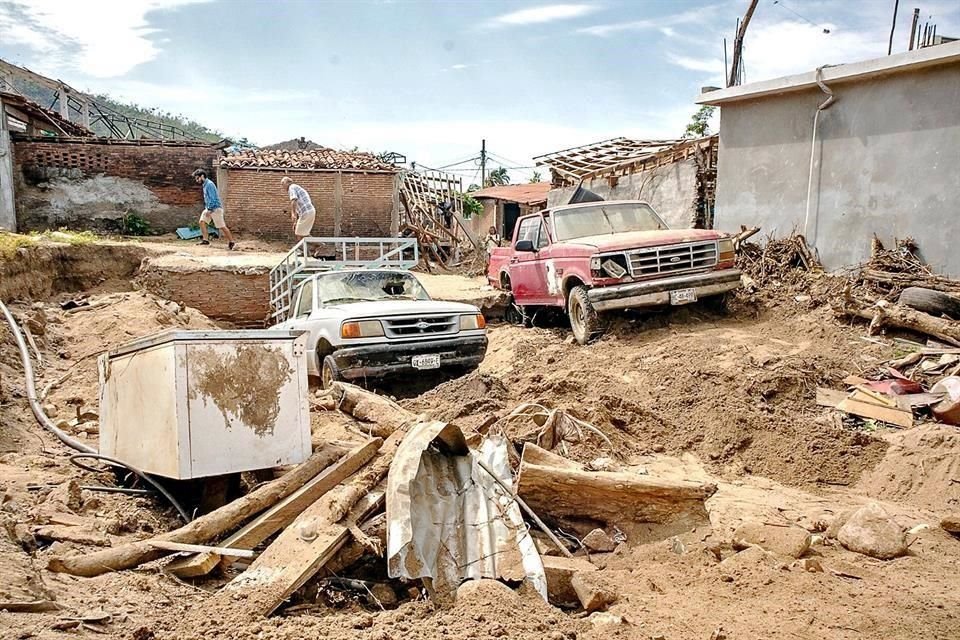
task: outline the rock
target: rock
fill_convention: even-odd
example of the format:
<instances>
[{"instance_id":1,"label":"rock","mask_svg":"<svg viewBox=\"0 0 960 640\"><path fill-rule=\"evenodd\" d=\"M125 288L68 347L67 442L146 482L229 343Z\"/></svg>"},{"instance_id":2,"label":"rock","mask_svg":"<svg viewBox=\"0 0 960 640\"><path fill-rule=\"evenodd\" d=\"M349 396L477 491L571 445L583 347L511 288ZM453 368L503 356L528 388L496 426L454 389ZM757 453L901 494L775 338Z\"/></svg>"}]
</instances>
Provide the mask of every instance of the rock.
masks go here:
<instances>
[{"instance_id":1,"label":"rock","mask_svg":"<svg viewBox=\"0 0 960 640\"><path fill-rule=\"evenodd\" d=\"M391 607L396 605L398 601L395 591L389 585L382 583L376 583L370 588L372 595L385 607Z\"/></svg>"},{"instance_id":2,"label":"rock","mask_svg":"<svg viewBox=\"0 0 960 640\"><path fill-rule=\"evenodd\" d=\"M907 550L906 536L902 527L894 521L889 513L879 503L870 503L856 511L840 529L837 538L843 546L849 550L879 559L892 559L906 554Z\"/></svg>"},{"instance_id":3,"label":"rock","mask_svg":"<svg viewBox=\"0 0 960 640\"><path fill-rule=\"evenodd\" d=\"M548 589L549 602L553 605L573 608L577 606L579 602L577 595L572 586L571 581L574 575L578 573L596 571L596 567L585 559L550 556L543 556L542 558Z\"/></svg>"},{"instance_id":4,"label":"rock","mask_svg":"<svg viewBox=\"0 0 960 640\"><path fill-rule=\"evenodd\" d=\"M612 552L616 546L615 542L610 538L603 529L598 528L593 530L584 537L582 544L590 550L597 552Z\"/></svg>"},{"instance_id":5,"label":"rock","mask_svg":"<svg viewBox=\"0 0 960 640\"><path fill-rule=\"evenodd\" d=\"M498 581L490 579L481 579L477 580L468 580L459 586L456 593L456 602L467 604L471 602L480 603L488 603L494 601L504 601L519 604L519 597L510 587Z\"/></svg>"},{"instance_id":6,"label":"rock","mask_svg":"<svg viewBox=\"0 0 960 640\"><path fill-rule=\"evenodd\" d=\"M588 621L595 626L618 626L626 624L626 620L621 616L605 612L595 612L588 617Z\"/></svg>"},{"instance_id":7,"label":"rock","mask_svg":"<svg viewBox=\"0 0 960 640\"><path fill-rule=\"evenodd\" d=\"M602 610L617 600L617 594L610 589L600 584L595 573L576 573L571 580L571 584L584 610L591 612Z\"/></svg>"},{"instance_id":8,"label":"rock","mask_svg":"<svg viewBox=\"0 0 960 640\"><path fill-rule=\"evenodd\" d=\"M823 572L824 570L820 562L817 558L804 558L793 563L792 567L804 570L808 572Z\"/></svg>"},{"instance_id":9,"label":"rock","mask_svg":"<svg viewBox=\"0 0 960 640\"><path fill-rule=\"evenodd\" d=\"M955 513L945 517L941 520L940 527L944 530L954 535L960 535L960 513Z\"/></svg>"},{"instance_id":10,"label":"rock","mask_svg":"<svg viewBox=\"0 0 960 640\"><path fill-rule=\"evenodd\" d=\"M43 411L48 417L52 419L57 417L58 411L57 407L52 403L47 402L42 407Z\"/></svg>"},{"instance_id":11,"label":"rock","mask_svg":"<svg viewBox=\"0 0 960 640\"><path fill-rule=\"evenodd\" d=\"M801 556L810 548L811 536L806 530L793 525L777 526L755 521L747 521L734 531L732 544L735 549L745 549L751 546L755 545L775 554L797 558Z\"/></svg>"},{"instance_id":12,"label":"rock","mask_svg":"<svg viewBox=\"0 0 960 640\"><path fill-rule=\"evenodd\" d=\"M62 505L72 512L77 512L82 508L83 502L82 492L78 483L74 480L70 480L59 485L48 494L45 501L52 504L57 503Z\"/></svg>"},{"instance_id":13,"label":"rock","mask_svg":"<svg viewBox=\"0 0 960 640\"><path fill-rule=\"evenodd\" d=\"M824 536L829 539L836 539L840 530L846 523L856 510L857 509L848 509L839 513L827 527L824 533Z\"/></svg>"},{"instance_id":14,"label":"rock","mask_svg":"<svg viewBox=\"0 0 960 640\"><path fill-rule=\"evenodd\" d=\"M769 552L758 546L752 546L727 558L720 562L718 566L721 571L726 574L761 565L773 566L777 564L776 556Z\"/></svg>"}]
</instances>

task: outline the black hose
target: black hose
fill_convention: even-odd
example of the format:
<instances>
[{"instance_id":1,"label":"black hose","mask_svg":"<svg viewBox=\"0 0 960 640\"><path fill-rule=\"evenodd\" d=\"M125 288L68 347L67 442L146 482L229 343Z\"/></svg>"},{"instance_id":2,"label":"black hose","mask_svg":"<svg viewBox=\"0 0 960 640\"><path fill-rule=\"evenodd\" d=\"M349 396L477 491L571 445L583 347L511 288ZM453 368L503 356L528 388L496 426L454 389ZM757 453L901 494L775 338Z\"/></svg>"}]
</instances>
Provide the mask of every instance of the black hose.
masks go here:
<instances>
[{"instance_id":1,"label":"black hose","mask_svg":"<svg viewBox=\"0 0 960 640\"><path fill-rule=\"evenodd\" d=\"M84 452L70 456L69 461L79 467L86 470L96 472L101 471L80 462L78 461L82 459L94 459L103 461L113 466L128 470L153 487L167 499L170 503L179 513L185 522L189 523L192 519L188 513L170 493L160 484L144 473L114 458L97 453L88 453Z\"/></svg>"},{"instance_id":2,"label":"black hose","mask_svg":"<svg viewBox=\"0 0 960 640\"><path fill-rule=\"evenodd\" d=\"M70 457L71 462L89 471L98 472L96 469L74 462L74 458L87 458L98 459L129 471L155 488L172 504L186 522L191 522L191 517L171 494L159 484L144 473L118 460L99 454L97 450L73 438L55 425L44 412L37 395L34 373L28 349L20 328L12 314L4 303L0 300L0 308L9 325L19 349L24 370L27 397L37 421L67 446L82 453Z\"/></svg>"}]
</instances>

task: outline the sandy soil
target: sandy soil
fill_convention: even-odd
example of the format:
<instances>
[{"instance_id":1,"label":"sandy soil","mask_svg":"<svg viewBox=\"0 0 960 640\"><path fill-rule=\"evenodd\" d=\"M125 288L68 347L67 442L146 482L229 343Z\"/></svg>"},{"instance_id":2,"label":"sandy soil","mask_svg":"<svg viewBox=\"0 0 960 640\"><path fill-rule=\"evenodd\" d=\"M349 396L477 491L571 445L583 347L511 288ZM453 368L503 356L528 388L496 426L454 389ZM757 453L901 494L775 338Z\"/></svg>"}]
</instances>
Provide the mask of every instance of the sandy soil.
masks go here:
<instances>
[{"instance_id":1,"label":"sandy soil","mask_svg":"<svg viewBox=\"0 0 960 640\"><path fill-rule=\"evenodd\" d=\"M738 303L727 316L692 307L658 315L621 318L604 338L585 348L572 344L564 327L492 326L489 353L479 372L404 401L405 405L471 429L529 400L564 409L596 425L613 441L612 449L593 435L570 448L569 457L586 462L605 456L619 466L658 477L709 480L719 487L707 504L711 523L671 539L641 545L630 539L614 553L593 555L600 581L618 596L606 616L563 611L543 603L535 594L482 584L446 610L420 598L384 612L349 598L335 603L297 598L298 607L273 618L240 626L225 626L216 614L190 632L176 631L186 612L201 607L223 578L185 584L161 573L163 560L132 570L84 580L44 570L52 554L88 552L178 526L175 512L153 499L90 492L79 485L111 482L110 476L83 472L66 461L67 450L36 426L24 400L21 366L5 325L0 329L0 601L53 598L62 610L43 613L0 612L0 638L227 638L290 639L310 637L379 639L404 638L696 639L793 638L958 638L960 543L936 526L942 516L960 510L960 429L927 423L905 431L856 424L814 404L816 385L838 388L845 375L870 373L896 352L892 345L863 341L864 328L839 325L826 308L767 291ZM203 328L215 325L197 312L137 291L93 297L105 305L68 315L52 300L14 305L16 313L31 330L45 361L39 368L41 388L55 381L46 404L76 436L96 442L96 420L69 425L77 409L96 412L96 352L168 327ZM883 562L848 551L823 532L841 514L873 499L884 503L897 523L911 530L909 555ZM746 520L800 526L817 536L809 554L824 571L806 571L791 558L750 550L736 553L730 545L732 531ZM356 440L359 430L350 421L318 410L312 414L316 440ZM54 542L34 536L35 529L67 520L76 542ZM435 293L444 286L441 276L426 276L425 283Z\"/></svg>"}]
</instances>

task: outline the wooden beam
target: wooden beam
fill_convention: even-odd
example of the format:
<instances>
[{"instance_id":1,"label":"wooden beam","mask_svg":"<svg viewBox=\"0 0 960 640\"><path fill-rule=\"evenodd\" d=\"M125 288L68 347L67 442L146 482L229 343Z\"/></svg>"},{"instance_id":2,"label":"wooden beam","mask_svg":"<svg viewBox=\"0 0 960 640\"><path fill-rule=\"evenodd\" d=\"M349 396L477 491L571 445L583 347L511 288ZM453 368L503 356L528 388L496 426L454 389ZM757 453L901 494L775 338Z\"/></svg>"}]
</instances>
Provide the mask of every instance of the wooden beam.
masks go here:
<instances>
[{"instance_id":1,"label":"wooden beam","mask_svg":"<svg viewBox=\"0 0 960 640\"><path fill-rule=\"evenodd\" d=\"M383 445L383 439L375 438L349 452L338 462L328 468L223 541L222 546L234 549L251 549L290 524L303 511L367 463ZM179 577L194 577L207 574L218 565L226 567L236 559L249 556L208 551L190 558L180 559L168 564L165 570Z\"/></svg>"},{"instance_id":2,"label":"wooden beam","mask_svg":"<svg viewBox=\"0 0 960 640\"><path fill-rule=\"evenodd\" d=\"M259 487L250 493L175 530L162 534L151 540L144 540L109 548L102 551L85 555L55 556L49 560L47 568L52 571L87 577L91 577L114 571L132 568L168 555L168 551L151 546L150 541L164 541L197 544L216 538L289 495L332 463L339 457L340 449L334 450L322 449L282 477Z\"/></svg>"},{"instance_id":3,"label":"wooden beam","mask_svg":"<svg viewBox=\"0 0 960 640\"><path fill-rule=\"evenodd\" d=\"M838 410L862 417L881 421L890 424L906 428L913 427L913 417L912 412L906 411L896 408L886 407L849 398L846 398L836 406Z\"/></svg>"},{"instance_id":4,"label":"wooden beam","mask_svg":"<svg viewBox=\"0 0 960 640\"><path fill-rule=\"evenodd\" d=\"M237 558L253 558L256 554L253 550L245 549L230 548L218 546L199 545L156 540L148 541L150 545L156 548L174 552L205 553L229 554Z\"/></svg>"}]
</instances>

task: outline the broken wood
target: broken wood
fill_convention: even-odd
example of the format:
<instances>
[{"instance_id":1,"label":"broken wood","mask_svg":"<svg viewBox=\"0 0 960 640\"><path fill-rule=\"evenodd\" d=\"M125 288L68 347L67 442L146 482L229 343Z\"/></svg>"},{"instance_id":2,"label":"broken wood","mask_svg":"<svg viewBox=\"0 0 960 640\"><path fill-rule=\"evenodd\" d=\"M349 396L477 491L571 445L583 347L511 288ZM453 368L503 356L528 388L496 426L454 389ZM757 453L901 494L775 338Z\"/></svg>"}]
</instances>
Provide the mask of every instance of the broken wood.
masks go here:
<instances>
[{"instance_id":1,"label":"broken wood","mask_svg":"<svg viewBox=\"0 0 960 640\"><path fill-rule=\"evenodd\" d=\"M735 251L739 251L742 243L760 231L760 227L747 228L745 225L741 225L741 231L733 237Z\"/></svg>"},{"instance_id":2,"label":"broken wood","mask_svg":"<svg viewBox=\"0 0 960 640\"><path fill-rule=\"evenodd\" d=\"M816 404L823 407L835 408L841 402L847 398L847 394L844 392L827 388L819 387L816 390Z\"/></svg>"},{"instance_id":3,"label":"broken wood","mask_svg":"<svg viewBox=\"0 0 960 640\"><path fill-rule=\"evenodd\" d=\"M852 299L847 291L846 299L841 311L846 315L870 320L869 330L871 335L885 327L901 328L925 334L933 337L955 346L960 346L960 322L933 316L902 305L890 303L884 300L878 300L874 305L865 305Z\"/></svg>"},{"instance_id":4,"label":"broken wood","mask_svg":"<svg viewBox=\"0 0 960 640\"><path fill-rule=\"evenodd\" d=\"M322 449L287 474L276 480L261 486L250 493L177 529L148 540L125 544L87 555L54 557L49 560L47 568L52 571L87 577L138 566L169 554L171 552L150 545L151 540L199 544L209 541L238 526L247 519L289 495L337 459L340 450L330 451Z\"/></svg>"},{"instance_id":5,"label":"broken wood","mask_svg":"<svg viewBox=\"0 0 960 640\"><path fill-rule=\"evenodd\" d=\"M57 611L63 607L51 600L37 600L35 601L11 602L0 601L0 611L6 611L20 613L37 613Z\"/></svg>"},{"instance_id":6,"label":"broken wood","mask_svg":"<svg viewBox=\"0 0 960 640\"><path fill-rule=\"evenodd\" d=\"M913 416L911 412L861 401L853 398L846 398L835 406L838 410L861 417L877 420L902 427L908 428L913 426Z\"/></svg>"},{"instance_id":7,"label":"broken wood","mask_svg":"<svg viewBox=\"0 0 960 640\"><path fill-rule=\"evenodd\" d=\"M234 609L242 608L242 615L248 615L252 618L269 615L328 562L332 560L350 536L355 522L343 522L353 506L373 490L386 476L395 453L405 433L401 430L393 433L385 442L371 462L346 483L339 486L303 511L249 567L209 601L209 607L228 606ZM362 518L366 514L356 514Z\"/></svg>"},{"instance_id":8,"label":"broken wood","mask_svg":"<svg viewBox=\"0 0 960 640\"><path fill-rule=\"evenodd\" d=\"M398 429L412 425L418 417L386 397L378 395L351 384L340 382L334 382L331 388L330 393L335 400L340 411L351 415L358 420L371 423L370 435L380 437L387 437Z\"/></svg>"},{"instance_id":9,"label":"broken wood","mask_svg":"<svg viewBox=\"0 0 960 640\"><path fill-rule=\"evenodd\" d=\"M594 571L598 568L583 558L569 558L554 556L541 556L547 581L549 602L555 606L576 607L580 603L571 581L574 575L578 573Z\"/></svg>"},{"instance_id":10,"label":"broken wood","mask_svg":"<svg viewBox=\"0 0 960 640\"><path fill-rule=\"evenodd\" d=\"M350 567L366 555L372 553L380 558L384 556L386 545L387 517L385 513L381 513L360 525L360 537L354 531L352 537L331 560L322 568L322 575L335 575ZM385 492L380 492L379 496L382 501L385 496Z\"/></svg>"},{"instance_id":11,"label":"broken wood","mask_svg":"<svg viewBox=\"0 0 960 640\"><path fill-rule=\"evenodd\" d=\"M596 521L622 527L643 523L684 526L703 522L708 519L704 501L716 492L715 484L656 479L627 472L591 472L562 457L527 443L523 451L517 482L517 494L526 500L530 507L545 516L562 517Z\"/></svg>"},{"instance_id":12,"label":"broken wood","mask_svg":"<svg viewBox=\"0 0 960 640\"><path fill-rule=\"evenodd\" d=\"M866 268L861 275L863 280L879 282L901 288L912 287L920 287L948 293L960 293L960 281L941 276L931 275L916 275L904 273L895 273Z\"/></svg>"},{"instance_id":13,"label":"broken wood","mask_svg":"<svg viewBox=\"0 0 960 640\"><path fill-rule=\"evenodd\" d=\"M248 549L232 548L216 546L189 544L157 540L147 541L153 547L173 552L204 553L211 553L223 555L230 555L237 558L253 558L257 554L253 551Z\"/></svg>"},{"instance_id":14,"label":"broken wood","mask_svg":"<svg viewBox=\"0 0 960 640\"><path fill-rule=\"evenodd\" d=\"M50 541L70 542L85 545L105 547L111 547L111 541L107 535L86 526L66 525L45 525L33 529L32 534L37 538Z\"/></svg>"},{"instance_id":15,"label":"broken wood","mask_svg":"<svg viewBox=\"0 0 960 640\"><path fill-rule=\"evenodd\" d=\"M329 467L226 539L221 545L235 549L251 549L288 525L304 510L367 463L383 445L382 439L376 438L356 447L335 464ZM206 552L194 557L176 560L167 565L166 571L180 577L194 577L207 574L219 565L226 567L237 558L251 556Z\"/></svg>"}]
</instances>

